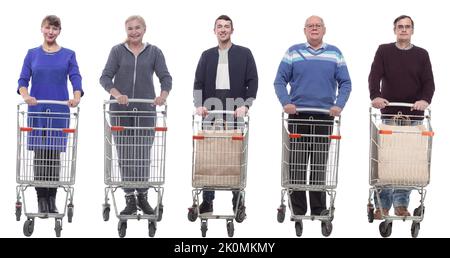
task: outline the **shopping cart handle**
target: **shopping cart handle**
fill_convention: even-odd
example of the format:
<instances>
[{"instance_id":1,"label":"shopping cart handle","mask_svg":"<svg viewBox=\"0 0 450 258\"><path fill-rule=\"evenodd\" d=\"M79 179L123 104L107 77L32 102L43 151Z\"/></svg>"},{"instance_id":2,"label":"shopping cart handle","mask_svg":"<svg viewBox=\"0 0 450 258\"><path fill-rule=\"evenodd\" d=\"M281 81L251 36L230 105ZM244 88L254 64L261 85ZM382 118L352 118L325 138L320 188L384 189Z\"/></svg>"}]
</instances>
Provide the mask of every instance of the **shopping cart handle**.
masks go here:
<instances>
[{"instance_id":1,"label":"shopping cart handle","mask_svg":"<svg viewBox=\"0 0 450 258\"><path fill-rule=\"evenodd\" d=\"M131 103L145 103L152 104L154 103L154 99L128 99L128 102ZM112 100L105 100L104 103L107 104L115 104L119 102L115 99L110 99ZM166 102L163 104L166 105Z\"/></svg>"},{"instance_id":2,"label":"shopping cart handle","mask_svg":"<svg viewBox=\"0 0 450 258\"><path fill-rule=\"evenodd\" d=\"M68 100L64 101L52 100L37 100L37 104L51 104L64 105L68 105ZM21 101L20 100L19 105L21 105L28 104L24 101Z\"/></svg>"},{"instance_id":3,"label":"shopping cart handle","mask_svg":"<svg viewBox=\"0 0 450 258\"><path fill-rule=\"evenodd\" d=\"M296 108L296 111L300 113L305 112L305 113L308 112L316 112L325 114L329 114L330 112L330 110L321 108Z\"/></svg>"},{"instance_id":4,"label":"shopping cart handle","mask_svg":"<svg viewBox=\"0 0 450 258\"><path fill-rule=\"evenodd\" d=\"M234 114L234 111L224 110L212 110L207 112L209 113L207 114Z\"/></svg>"},{"instance_id":5,"label":"shopping cart handle","mask_svg":"<svg viewBox=\"0 0 450 258\"><path fill-rule=\"evenodd\" d=\"M413 107L414 104L410 103L398 102L390 102L387 106L403 107Z\"/></svg>"}]
</instances>

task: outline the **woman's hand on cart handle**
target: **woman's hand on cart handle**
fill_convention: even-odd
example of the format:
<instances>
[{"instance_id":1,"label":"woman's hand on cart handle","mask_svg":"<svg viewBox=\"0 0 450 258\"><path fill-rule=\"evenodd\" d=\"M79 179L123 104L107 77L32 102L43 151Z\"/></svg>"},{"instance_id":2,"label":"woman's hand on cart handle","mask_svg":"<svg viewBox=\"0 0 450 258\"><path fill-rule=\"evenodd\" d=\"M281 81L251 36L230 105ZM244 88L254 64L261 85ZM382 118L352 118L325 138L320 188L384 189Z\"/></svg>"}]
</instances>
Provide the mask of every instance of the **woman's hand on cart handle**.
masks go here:
<instances>
[{"instance_id":1,"label":"woman's hand on cart handle","mask_svg":"<svg viewBox=\"0 0 450 258\"><path fill-rule=\"evenodd\" d=\"M290 114L296 114L297 110L296 111L296 106L293 104L286 104L283 108L285 113Z\"/></svg>"},{"instance_id":2,"label":"woman's hand on cart handle","mask_svg":"<svg viewBox=\"0 0 450 258\"><path fill-rule=\"evenodd\" d=\"M31 106L37 105L38 103L35 97L34 97L27 95L29 96L24 96L23 98L25 103Z\"/></svg>"},{"instance_id":3,"label":"woman's hand on cart handle","mask_svg":"<svg viewBox=\"0 0 450 258\"><path fill-rule=\"evenodd\" d=\"M427 101L423 100L418 100L420 101L416 101L411 108L413 110L425 111L429 105L429 103Z\"/></svg>"},{"instance_id":4,"label":"woman's hand on cart handle","mask_svg":"<svg viewBox=\"0 0 450 258\"><path fill-rule=\"evenodd\" d=\"M205 117L208 115L208 109L206 107L200 106L202 107L197 107L196 110L196 114L200 116Z\"/></svg>"},{"instance_id":5,"label":"woman's hand on cart handle","mask_svg":"<svg viewBox=\"0 0 450 258\"><path fill-rule=\"evenodd\" d=\"M342 112L342 108L338 106L332 106L330 109L330 116L340 116L341 112Z\"/></svg>"},{"instance_id":6,"label":"woman's hand on cart handle","mask_svg":"<svg viewBox=\"0 0 450 258\"><path fill-rule=\"evenodd\" d=\"M164 105L166 104L166 100L169 94L169 92L164 90L162 92L161 90L160 96L156 97L154 100L154 104L159 106Z\"/></svg>"},{"instance_id":7,"label":"woman's hand on cart handle","mask_svg":"<svg viewBox=\"0 0 450 258\"><path fill-rule=\"evenodd\" d=\"M80 102L80 98L74 98L69 100L68 101L68 106L71 107L77 107Z\"/></svg>"},{"instance_id":8,"label":"woman's hand on cart handle","mask_svg":"<svg viewBox=\"0 0 450 258\"><path fill-rule=\"evenodd\" d=\"M119 95L115 97L118 103L122 105L127 105L128 103L128 96L126 95Z\"/></svg>"},{"instance_id":9,"label":"woman's hand on cart handle","mask_svg":"<svg viewBox=\"0 0 450 258\"><path fill-rule=\"evenodd\" d=\"M372 100L372 107L379 109L382 109L389 105L389 101L385 99L380 97L376 97L376 98Z\"/></svg>"}]
</instances>

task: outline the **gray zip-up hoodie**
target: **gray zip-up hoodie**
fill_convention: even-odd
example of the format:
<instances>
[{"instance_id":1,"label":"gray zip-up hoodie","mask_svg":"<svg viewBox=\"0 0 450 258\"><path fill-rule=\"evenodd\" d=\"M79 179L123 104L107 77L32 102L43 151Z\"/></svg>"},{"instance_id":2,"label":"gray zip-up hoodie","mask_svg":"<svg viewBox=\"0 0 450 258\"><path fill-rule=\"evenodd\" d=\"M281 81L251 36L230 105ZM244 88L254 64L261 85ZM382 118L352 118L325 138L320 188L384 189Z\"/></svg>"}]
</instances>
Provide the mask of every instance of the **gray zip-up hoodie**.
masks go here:
<instances>
[{"instance_id":1,"label":"gray zip-up hoodie","mask_svg":"<svg viewBox=\"0 0 450 258\"><path fill-rule=\"evenodd\" d=\"M151 99L155 99L155 89L153 81L153 74L156 73L161 85L161 90L170 92L172 85L172 78L167 68L164 56L161 50L157 47L146 43L144 48L137 57L130 51L125 43L120 43L112 48L104 69L100 78L100 83L105 90L109 93L112 88L116 88L121 94L126 95L130 98Z\"/></svg>"}]
</instances>

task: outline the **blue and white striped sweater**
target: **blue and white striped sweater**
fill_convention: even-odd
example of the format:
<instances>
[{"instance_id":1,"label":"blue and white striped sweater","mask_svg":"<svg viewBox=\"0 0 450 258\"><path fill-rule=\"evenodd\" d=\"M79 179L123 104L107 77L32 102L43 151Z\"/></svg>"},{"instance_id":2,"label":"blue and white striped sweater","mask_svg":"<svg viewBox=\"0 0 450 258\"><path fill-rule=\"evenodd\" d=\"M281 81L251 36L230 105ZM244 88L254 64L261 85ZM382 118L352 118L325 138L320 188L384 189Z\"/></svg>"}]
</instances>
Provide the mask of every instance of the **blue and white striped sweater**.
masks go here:
<instances>
[{"instance_id":1,"label":"blue and white striped sweater","mask_svg":"<svg viewBox=\"0 0 450 258\"><path fill-rule=\"evenodd\" d=\"M328 109L335 104L343 109L347 101L351 90L351 82L343 55L337 47L331 45L325 44L318 50L314 50L305 43L291 46L285 54L280 64L274 84L276 93L280 101L283 106L290 103L294 104L298 107L311 107ZM286 87L289 82L291 89L289 94ZM335 95L338 88L338 96Z\"/></svg>"}]
</instances>

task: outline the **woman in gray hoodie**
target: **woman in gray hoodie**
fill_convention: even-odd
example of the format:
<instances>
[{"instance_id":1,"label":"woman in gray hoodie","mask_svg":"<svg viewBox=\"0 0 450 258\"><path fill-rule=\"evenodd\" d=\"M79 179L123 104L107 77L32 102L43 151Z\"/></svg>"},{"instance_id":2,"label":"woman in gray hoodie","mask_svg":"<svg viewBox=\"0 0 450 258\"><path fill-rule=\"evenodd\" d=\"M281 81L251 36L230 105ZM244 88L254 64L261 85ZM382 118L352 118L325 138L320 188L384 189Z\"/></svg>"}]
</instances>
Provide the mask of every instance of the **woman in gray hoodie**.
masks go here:
<instances>
[{"instance_id":1,"label":"woman in gray hoodie","mask_svg":"<svg viewBox=\"0 0 450 258\"><path fill-rule=\"evenodd\" d=\"M127 37L125 42L117 45L112 48L100 79L100 83L105 90L111 95L111 99L116 99L118 104L110 104L110 111L155 111L154 105L146 103L129 103L128 99L154 99L154 104L159 105L163 105L167 98L172 87L172 78L167 68L164 56L161 50L157 47L142 41L146 30L146 25L144 19L140 16L135 15L128 18L125 22L125 26ZM138 160L143 160L145 156L149 155L151 147L142 151L134 152L132 146L127 147L125 143L121 144L117 136L116 140L117 152L120 160L119 164L121 172L122 181L127 181L136 180L135 175L138 174L148 177L149 164L134 164ZM124 188L126 203L126 208L119 213L122 215L131 215L136 214L138 206L145 214L155 214L147 199L147 194L148 188ZM154 119L146 117L124 117L122 116L110 121L113 125L128 126L141 126L150 127L154 126ZM153 75L155 72L159 79L161 87L160 95L156 97L153 81ZM153 137L145 137L149 142L142 143L147 146L151 146Z\"/></svg>"}]
</instances>

